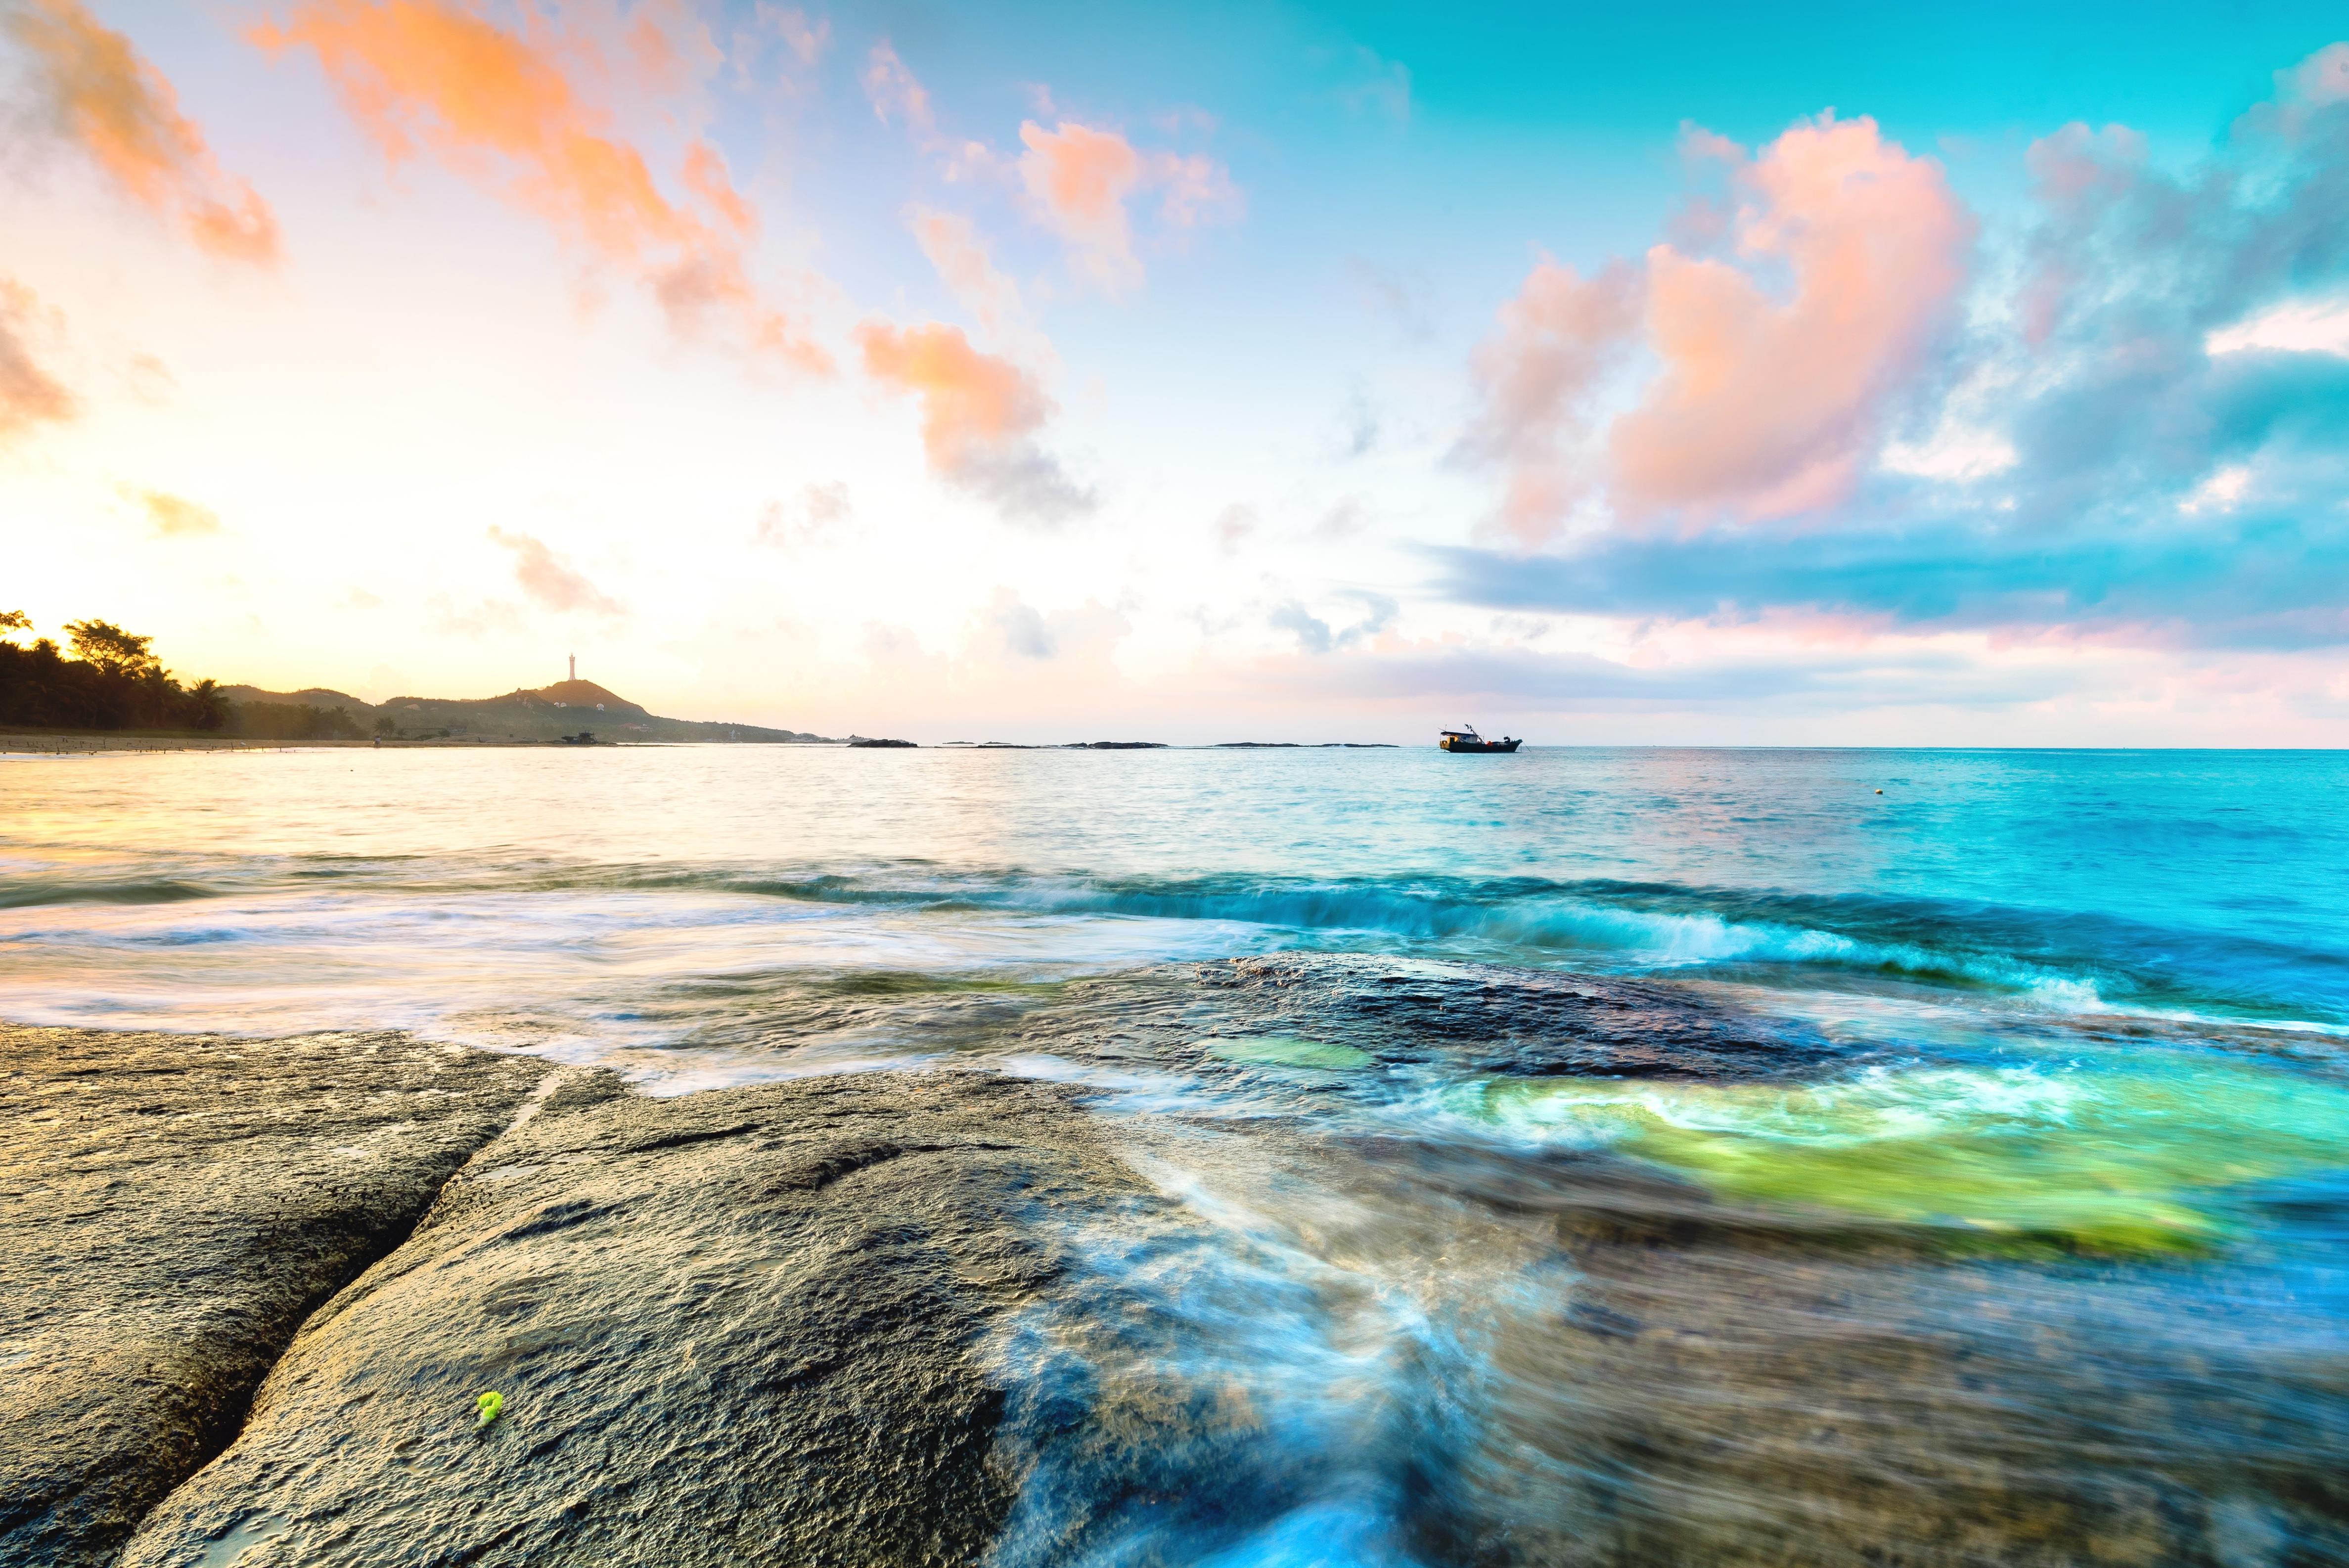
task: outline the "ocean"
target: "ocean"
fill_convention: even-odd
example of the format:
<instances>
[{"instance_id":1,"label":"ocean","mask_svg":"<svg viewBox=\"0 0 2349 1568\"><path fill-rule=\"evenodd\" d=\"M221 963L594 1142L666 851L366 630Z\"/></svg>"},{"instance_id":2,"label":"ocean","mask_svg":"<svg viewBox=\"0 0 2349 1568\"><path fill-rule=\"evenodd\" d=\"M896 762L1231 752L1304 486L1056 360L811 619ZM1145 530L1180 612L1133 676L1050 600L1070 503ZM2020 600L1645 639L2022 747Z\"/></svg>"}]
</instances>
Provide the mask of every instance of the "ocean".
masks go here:
<instances>
[{"instance_id":1,"label":"ocean","mask_svg":"<svg viewBox=\"0 0 2349 1568\"><path fill-rule=\"evenodd\" d=\"M999 1072L1073 1084L1160 1202L1068 1238L1069 1275L984 1349L1007 1400L998 1447L1021 1485L999 1563L2191 1562L2237 1565L2349 1561L2349 756L2329 753L1551 749L1468 758L1425 750L859 750L749 747L119 754L0 762L0 1016L22 1023L278 1036L373 1028L614 1067L657 1094L849 1070Z\"/></svg>"}]
</instances>

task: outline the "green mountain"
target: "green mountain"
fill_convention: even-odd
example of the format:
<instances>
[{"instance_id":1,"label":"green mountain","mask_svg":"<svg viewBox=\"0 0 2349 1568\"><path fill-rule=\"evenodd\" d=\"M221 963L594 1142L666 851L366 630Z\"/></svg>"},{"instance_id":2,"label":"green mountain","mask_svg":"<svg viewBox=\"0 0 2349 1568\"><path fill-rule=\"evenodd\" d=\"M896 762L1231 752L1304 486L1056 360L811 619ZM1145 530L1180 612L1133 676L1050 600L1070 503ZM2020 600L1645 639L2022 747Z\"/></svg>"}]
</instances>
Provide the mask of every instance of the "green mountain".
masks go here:
<instances>
[{"instance_id":1,"label":"green mountain","mask_svg":"<svg viewBox=\"0 0 2349 1568\"><path fill-rule=\"evenodd\" d=\"M838 744L820 735L732 723L684 720L657 716L591 681L571 680L476 700L399 696L374 705L327 687L277 693L249 686L222 687L222 696L240 705L273 705L344 711L365 734L553 741L585 731L600 740Z\"/></svg>"}]
</instances>

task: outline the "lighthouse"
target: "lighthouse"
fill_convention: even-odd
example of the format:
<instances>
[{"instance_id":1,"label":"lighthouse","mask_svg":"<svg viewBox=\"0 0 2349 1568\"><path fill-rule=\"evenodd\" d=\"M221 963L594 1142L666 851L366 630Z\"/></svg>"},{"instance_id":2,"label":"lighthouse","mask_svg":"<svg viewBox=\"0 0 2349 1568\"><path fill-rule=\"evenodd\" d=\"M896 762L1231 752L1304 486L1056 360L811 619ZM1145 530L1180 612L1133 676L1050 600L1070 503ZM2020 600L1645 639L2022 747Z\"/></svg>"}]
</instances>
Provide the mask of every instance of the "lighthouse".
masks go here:
<instances>
[{"instance_id":1,"label":"lighthouse","mask_svg":"<svg viewBox=\"0 0 2349 1568\"><path fill-rule=\"evenodd\" d=\"M576 660L575 654L568 655L568 665L569 673L567 678L572 681L576 681Z\"/></svg>"}]
</instances>

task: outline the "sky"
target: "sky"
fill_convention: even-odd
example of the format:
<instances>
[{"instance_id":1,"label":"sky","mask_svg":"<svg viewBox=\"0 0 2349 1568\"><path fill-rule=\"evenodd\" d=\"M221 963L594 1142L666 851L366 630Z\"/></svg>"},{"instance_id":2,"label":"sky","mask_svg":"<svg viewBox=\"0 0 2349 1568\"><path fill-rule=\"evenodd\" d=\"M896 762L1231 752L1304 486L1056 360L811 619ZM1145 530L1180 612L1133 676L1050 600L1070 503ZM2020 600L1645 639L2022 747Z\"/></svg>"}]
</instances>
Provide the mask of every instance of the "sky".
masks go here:
<instances>
[{"instance_id":1,"label":"sky","mask_svg":"<svg viewBox=\"0 0 2349 1568\"><path fill-rule=\"evenodd\" d=\"M48 634L91 614L146 634L181 676L361 695L484 696L580 673L662 714L924 739L1423 742L1464 722L1548 743L2343 746L2349 736L2349 30L2336 5L1325 6L1096 4L794 5L755 0L0 0L0 601Z\"/></svg>"}]
</instances>

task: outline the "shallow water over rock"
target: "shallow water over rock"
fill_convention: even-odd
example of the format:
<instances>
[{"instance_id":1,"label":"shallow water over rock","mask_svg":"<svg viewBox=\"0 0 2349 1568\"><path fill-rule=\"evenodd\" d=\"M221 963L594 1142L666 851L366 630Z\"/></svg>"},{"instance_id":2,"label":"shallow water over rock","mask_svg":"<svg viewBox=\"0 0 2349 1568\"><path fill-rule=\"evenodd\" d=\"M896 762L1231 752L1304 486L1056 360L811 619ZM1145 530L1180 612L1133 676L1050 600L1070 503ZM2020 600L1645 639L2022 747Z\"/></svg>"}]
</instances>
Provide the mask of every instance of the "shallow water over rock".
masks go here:
<instances>
[{"instance_id":1,"label":"shallow water over rock","mask_svg":"<svg viewBox=\"0 0 2349 1568\"><path fill-rule=\"evenodd\" d=\"M1793 1030L1782 1057L1757 1049L1773 1026L1721 1003L1589 985L1567 1016L1623 1020L1628 1078L1607 1075L1608 1026L1566 1027L1557 1057L1400 1026L1378 1065L1339 1068L1265 1049L1212 1057L1180 1091L1151 1077L1102 1100L1119 1148L1175 1205L1151 1219L1089 1232L1090 1285L1040 1303L1003 1351L1012 1392L1004 1442L1031 1469L1003 1563L2214 1563L2331 1561L2349 1552L2349 1499L2328 1456L2349 1443L2349 1373L2338 1243L2349 1232L2349 1191L2328 1169L2342 1087L2266 1061L2016 1049L1990 1061L1892 1059ZM1211 1028L1259 1027L1298 994L1362 979L1361 965L1284 957L1201 982L1186 1017ZM1135 1065L1133 1037L1075 1026L1055 1060ZM1098 1008L1028 1020L1027 1047ZM2184 1093L2199 1093L2199 1125L2181 1127ZM1382 1014L1388 991L1368 986L1361 1011Z\"/></svg>"}]
</instances>

